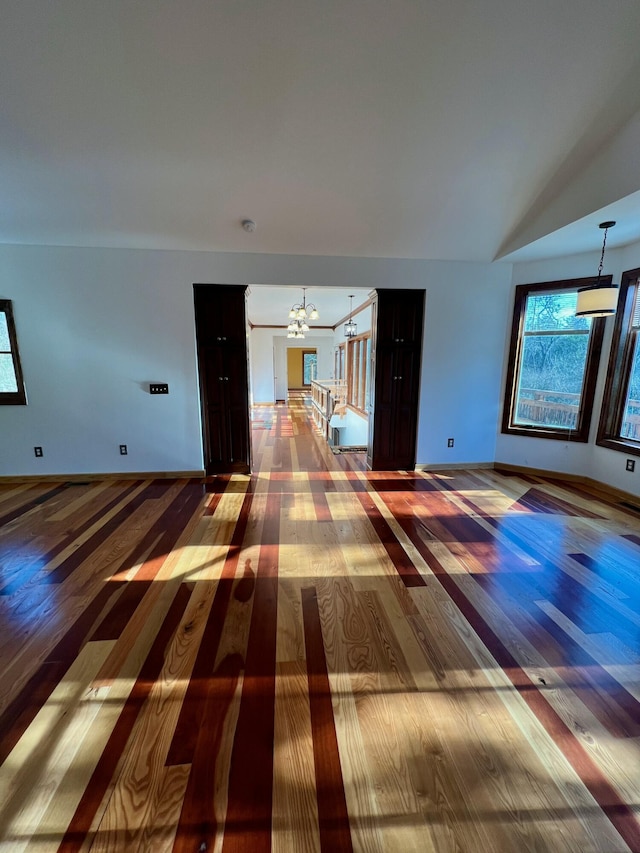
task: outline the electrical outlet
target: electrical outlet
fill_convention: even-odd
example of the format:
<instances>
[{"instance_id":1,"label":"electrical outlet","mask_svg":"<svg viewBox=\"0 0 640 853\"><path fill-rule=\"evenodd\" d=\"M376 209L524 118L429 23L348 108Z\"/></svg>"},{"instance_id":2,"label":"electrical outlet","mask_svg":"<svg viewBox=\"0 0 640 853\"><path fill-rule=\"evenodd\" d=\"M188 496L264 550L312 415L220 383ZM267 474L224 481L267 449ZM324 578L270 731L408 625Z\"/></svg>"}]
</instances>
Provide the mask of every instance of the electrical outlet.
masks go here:
<instances>
[{"instance_id":1,"label":"electrical outlet","mask_svg":"<svg viewBox=\"0 0 640 853\"><path fill-rule=\"evenodd\" d=\"M450 448L454 447L454 438L448 438L447 443L447 447Z\"/></svg>"},{"instance_id":2,"label":"electrical outlet","mask_svg":"<svg viewBox=\"0 0 640 853\"><path fill-rule=\"evenodd\" d=\"M126 444L122 444L119 446L120 450L120 455L128 455L128 451L127 446Z\"/></svg>"},{"instance_id":3,"label":"electrical outlet","mask_svg":"<svg viewBox=\"0 0 640 853\"><path fill-rule=\"evenodd\" d=\"M626 471L630 472L634 472L635 470L635 460L633 459L627 459L626 462Z\"/></svg>"},{"instance_id":4,"label":"electrical outlet","mask_svg":"<svg viewBox=\"0 0 640 853\"><path fill-rule=\"evenodd\" d=\"M35 446L34 449L34 455L39 458L43 457L43 448L40 446Z\"/></svg>"}]
</instances>

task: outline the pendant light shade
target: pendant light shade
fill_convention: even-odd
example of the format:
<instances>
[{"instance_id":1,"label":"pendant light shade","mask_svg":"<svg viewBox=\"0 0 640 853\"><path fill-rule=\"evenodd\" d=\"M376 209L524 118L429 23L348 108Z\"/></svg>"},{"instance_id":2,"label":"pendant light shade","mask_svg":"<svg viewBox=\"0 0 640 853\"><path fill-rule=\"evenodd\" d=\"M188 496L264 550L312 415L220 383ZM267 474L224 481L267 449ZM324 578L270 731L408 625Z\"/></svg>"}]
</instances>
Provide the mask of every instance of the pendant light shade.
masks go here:
<instances>
[{"instance_id":1,"label":"pendant light shade","mask_svg":"<svg viewBox=\"0 0 640 853\"><path fill-rule=\"evenodd\" d=\"M618 285L601 285L589 287L579 289L576 310L576 316L598 317L614 315L616 311L618 296Z\"/></svg>"},{"instance_id":2,"label":"pendant light shade","mask_svg":"<svg viewBox=\"0 0 640 853\"><path fill-rule=\"evenodd\" d=\"M347 322L344 327L344 331L345 337L349 337L348 338L357 336L357 324L353 322L352 315L352 305L353 295L349 296L350 301L350 305L349 318Z\"/></svg>"},{"instance_id":3,"label":"pendant light shade","mask_svg":"<svg viewBox=\"0 0 640 853\"><path fill-rule=\"evenodd\" d=\"M601 277L608 229L616 225L615 221L608 221L600 224L599 228L604 230L603 244L596 283L578 290L576 309L576 316L589 317L593 318L609 316L615 314L618 297L618 285L601 283Z\"/></svg>"}]
</instances>

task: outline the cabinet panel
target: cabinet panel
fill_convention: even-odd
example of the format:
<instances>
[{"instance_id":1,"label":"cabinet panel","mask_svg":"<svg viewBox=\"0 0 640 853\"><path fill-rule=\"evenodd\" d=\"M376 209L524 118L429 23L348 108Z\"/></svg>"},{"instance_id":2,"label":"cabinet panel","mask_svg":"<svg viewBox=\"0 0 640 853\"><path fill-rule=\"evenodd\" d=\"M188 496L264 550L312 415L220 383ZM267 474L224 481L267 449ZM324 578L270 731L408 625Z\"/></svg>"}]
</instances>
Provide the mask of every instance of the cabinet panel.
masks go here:
<instances>
[{"instance_id":1,"label":"cabinet panel","mask_svg":"<svg viewBox=\"0 0 640 853\"><path fill-rule=\"evenodd\" d=\"M424 291L418 290L378 290L377 295L378 302L377 341L379 345L413 345L421 343L423 326L424 296Z\"/></svg>"},{"instance_id":2,"label":"cabinet panel","mask_svg":"<svg viewBox=\"0 0 640 853\"><path fill-rule=\"evenodd\" d=\"M246 346L245 297L246 286L234 285L205 285L195 284L194 289L196 308L196 332L199 345L208 346L214 345L239 344Z\"/></svg>"},{"instance_id":3,"label":"cabinet panel","mask_svg":"<svg viewBox=\"0 0 640 853\"><path fill-rule=\"evenodd\" d=\"M397 467L414 469L415 461L415 449L417 433L417 415L419 399L419 383L420 363L415 350L402 349L395 352L394 365L394 451Z\"/></svg>"},{"instance_id":4,"label":"cabinet panel","mask_svg":"<svg viewBox=\"0 0 640 853\"><path fill-rule=\"evenodd\" d=\"M374 360L373 391L374 409L370 424L370 437L367 460L368 466L373 470L413 469L415 465L421 360L424 305L424 291L381 290L376 293L373 304L374 330Z\"/></svg>"},{"instance_id":5,"label":"cabinet panel","mask_svg":"<svg viewBox=\"0 0 640 853\"><path fill-rule=\"evenodd\" d=\"M248 407L248 368L245 348L237 346L231 346L224 351L224 374L223 385L225 414L227 422L228 450L229 462L235 466L249 463L250 455L248 421L249 416Z\"/></svg>"},{"instance_id":6,"label":"cabinet panel","mask_svg":"<svg viewBox=\"0 0 640 853\"><path fill-rule=\"evenodd\" d=\"M249 410L248 399L248 372L245 318L245 286L194 285L197 341L202 406L205 465L206 473L237 472L250 472Z\"/></svg>"}]
</instances>

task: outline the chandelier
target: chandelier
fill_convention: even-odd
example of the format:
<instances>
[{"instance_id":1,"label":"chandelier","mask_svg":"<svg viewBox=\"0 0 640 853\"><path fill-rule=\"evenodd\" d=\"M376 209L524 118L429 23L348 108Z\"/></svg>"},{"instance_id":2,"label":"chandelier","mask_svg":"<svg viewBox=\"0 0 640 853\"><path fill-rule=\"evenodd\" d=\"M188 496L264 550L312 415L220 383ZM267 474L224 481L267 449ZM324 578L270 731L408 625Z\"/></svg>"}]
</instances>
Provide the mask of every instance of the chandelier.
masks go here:
<instances>
[{"instance_id":1,"label":"chandelier","mask_svg":"<svg viewBox=\"0 0 640 853\"><path fill-rule=\"evenodd\" d=\"M304 333L309 330L307 320L315 320L319 319L319 313L314 303L306 303L306 288L302 288L303 292L303 298L301 303L294 303L289 312L289 321L287 338L293 338L304 339Z\"/></svg>"},{"instance_id":2,"label":"chandelier","mask_svg":"<svg viewBox=\"0 0 640 853\"><path fill-rule=\"evenodd\" d=\"M608 221L600 224L599 228L604 230L602 250L596 283L578 290L576 310L576 316L592 317L602 317L615 314L618 295L618 285L601 283L601 277L608 229L616 225L616 221Z\"/></svg>"},{"instance_id":3,"label":"chandelier","mask_svg":"<svg viewBox=\"0 0 640 853\"><path fill-rule=\"evenodd\" d=\"M345 337L355 337L357 334L357 324L353 322L352 315L352 305L353 295L349 295L350 303L349 318L344 327L344 331Z\"/></svg>"}]
</instances>

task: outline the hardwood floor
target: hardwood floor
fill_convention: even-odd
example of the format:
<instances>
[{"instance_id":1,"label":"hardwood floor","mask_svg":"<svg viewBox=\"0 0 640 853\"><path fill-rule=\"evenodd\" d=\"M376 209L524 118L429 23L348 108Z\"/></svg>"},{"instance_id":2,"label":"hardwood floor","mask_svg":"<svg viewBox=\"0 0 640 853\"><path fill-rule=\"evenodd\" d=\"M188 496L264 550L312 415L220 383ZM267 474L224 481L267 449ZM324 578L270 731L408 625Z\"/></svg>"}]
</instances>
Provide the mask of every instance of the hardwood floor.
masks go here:
<instances>
[{"instance_id":1,"label":"hardwood floor","mask_svg":"<svg viewBox=\"0 0 640 853\"><path fill-rule=\"evenodd\" d=\"M255 473L200 480L2 485L0 489L0 851L217 851L221 853L372 851L505 851L640 851L640 514L569 484L487 471L366 473L359 454L334 456L310 429L303 400L260 410L253 424Z\"/></svg>"}]
</instances>

